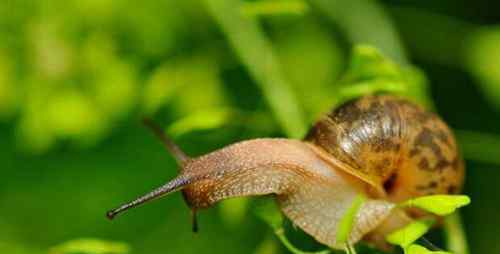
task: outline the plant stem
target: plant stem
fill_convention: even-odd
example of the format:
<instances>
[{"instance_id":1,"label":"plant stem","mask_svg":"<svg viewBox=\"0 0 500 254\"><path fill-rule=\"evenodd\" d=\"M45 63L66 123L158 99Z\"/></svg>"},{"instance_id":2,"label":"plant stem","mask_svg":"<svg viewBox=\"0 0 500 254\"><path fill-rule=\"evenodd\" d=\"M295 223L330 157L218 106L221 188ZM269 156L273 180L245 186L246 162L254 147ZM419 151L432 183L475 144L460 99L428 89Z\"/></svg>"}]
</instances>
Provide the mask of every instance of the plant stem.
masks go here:
<instances>
[{"instance_id":1,"label":"plant stem","mask_svg":"<svg viewBox=\"0 0 500 254\"><path fill-rule=\"evenodd\" d=\"M497 165L500 165L500 158L496 151L500 150L500 136L492 134L470 131L458 130L456 132L459 143L464 155L465 159L473 160L475 161Z\"/></svg>"},{"instance_id":2,"label":"plant stem","mask_svg":"<svg viewBox=\"0 0 500 254\"><path fill-rule=\"evenodd\" d=\"M406 64L408 62L404 48L396 31L390 19L386 14L384 9L375 0L309 0L312 4L325 13L327 17L339 26L353 44L369 44L374 46L381 50L383 54L388 56L400 64Z\"/></svg>"},{"instance_id":3,"label":"plant stem","mask_svg":"<svg viewBox=\"0 0 500 254\"><path fill-rule=\"evenodd\" d=\"M478 28L473 25L448 16L408 7L389 7L389 11L397 22L402 37L405 38L406 46L413 52L413 56L419 59L454 67L465 68L464 61L464 51L467 46L468 37ZM420 29L425 26L427 29ZM451 41L455 43L448 43Z\"/></svg>"},{"instance_id":4,"label":"plant stem","mask_svg":"<svg viewBox=\"0 0 500 254\"><path fill-rule=\"evenodd\" d=\"M264 94L277 120L285 132L287 136L294 138L301 138L306 132L306 122L302 111L300 108L295 95L290 85L281 72L280 66L274 54L270 43L265 36L256 19L243 15L242 8L244 1L238 0L205 0L206 5L241 60L253 78L260 87Z\"/></svg>"},{"instance_id":5,"label":"plant stem","mask_svg":"<svg viewBox=\"0 0 500 254\"><path fill-rule=\"evenodd\" d=\"M444 223L446 233L447 241L447 246L448 250L455 254L469 254L469 251L465 233L462 225L461 220L460 214L457 212L449 216L445 217L445 225Z\"/></svg>"},{"instance_id":6,"label":"plant stem","mask_svg":"<svg viewBox=\"0 0 500 254\"><path fill-rule=\"evenodd\" d=\"M328 254L332 251L329 250L325 250L316 252L305 252L299 249L294 246L289 241L286 237L283 228L279 228L275 230L275 233L276 235L282 243L288 250L294 254Z\"/></svg>"}]
</instances>

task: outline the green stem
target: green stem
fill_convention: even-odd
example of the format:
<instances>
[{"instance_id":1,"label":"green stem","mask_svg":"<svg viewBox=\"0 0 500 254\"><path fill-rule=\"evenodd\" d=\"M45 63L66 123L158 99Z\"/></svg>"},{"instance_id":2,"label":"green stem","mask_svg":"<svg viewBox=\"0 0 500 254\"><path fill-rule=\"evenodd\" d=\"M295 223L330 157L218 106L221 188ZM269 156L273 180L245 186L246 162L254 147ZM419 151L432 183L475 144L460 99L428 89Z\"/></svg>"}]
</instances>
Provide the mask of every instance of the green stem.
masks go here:
<instances>
[{"instance_id":1,"label":"green stem","mask_svg":"<svg viewBox=\"0 0 500 254\"><path fill-rule=\"evenodd\" d=\"M285 233L283 228L279 228L275 230L275 233L276 235L282 243L288 250L294 254L328 254L332 251L329 250L325 250L316 252L305 252L297 248L286 238Z\"/></svg>"},{"instance_id":2,"label":"green stem","mask_svg":"<svg viewBox=\"0 0 500 254\"><path fill-rule=\"evenodd\" d=\"M351 244L347 242L346 245L346 253L351 254L357 254L356 250Z\"/></svg>"},{"instance_id":3,"label":"green stem","mask_svg":"<svg viewBox=\"0 0 500 254\"><path fill-rule=\"evenodd\" d=\"M455 213L451 215L446 217L445 218L445 225L444 223L446 233L447 241L447 245L448 250L455 254L469 254L469 250L467 242L465 233L461 222L461 218L459 213Z\"/></svg>"},{"instance_id":4,"label":"green stem","mask_svg":"<svg viewBox=\"0 0 500 254\"><path fill-rule=\"evenodd\" d=\"M306 122L302 111L298 105L295 95L290 85L283 75L278 62L273 52L270 42L268 41L256 19L243 15L242 8L245 1L237 0L205 0L207 7L219 25L233 48L253 78L260 87L264 94L278 122L289 137L296 138L301 138L306 132Z\"/></svg>"},{"instance_id":5,"label":"green stem","mask_svg":"<svg viewBox=\"0 0 500 254\"><path fill-rule=\"evenodd\" d=\"M417 58L442 64L455 67L464 68L464 52L469 36L475 31L477 27L473 25L445 15L441 15L412 8L402 7L393 7L388 9L397 22L401 35L404 39L407 46Z\"/></svg>"},{"instance_id":6,"label":"green stem","mask_svg":"<svg viewBox=\"0 0 500 254\"><path fill-rule=\"evenodd\" d=\"M403 46L397 33L390 19L385 12L382 6L379 5L377 1L371 0L309 0L312 4L325 13L327 17L333 21L347 36L350 41L355 44L369 44L374 46L381 50L383 54L388 56L400 64L407 64L408 60Z\"/></svg>"},{"instance_id":7,"label":"green stem","mask_svg":"<svg viewBox=\"0 0 500 254\"><path fill-rule=\"evenodd\" d=\"M500 149L500 135L497 135L485 133L470 131L458 130L456 132L458 141L463 152L465 159L472 160L485 163L500 165L500 158L497 153Z\"/></svg>"}]
</instances>

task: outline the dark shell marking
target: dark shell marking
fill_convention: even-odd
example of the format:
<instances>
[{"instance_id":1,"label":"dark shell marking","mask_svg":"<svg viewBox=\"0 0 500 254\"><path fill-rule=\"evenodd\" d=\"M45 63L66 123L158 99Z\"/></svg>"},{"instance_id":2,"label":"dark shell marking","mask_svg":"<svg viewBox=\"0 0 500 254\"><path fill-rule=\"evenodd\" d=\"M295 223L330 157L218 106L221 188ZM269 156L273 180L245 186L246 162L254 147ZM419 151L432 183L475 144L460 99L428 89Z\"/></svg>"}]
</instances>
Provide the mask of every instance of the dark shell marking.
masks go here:
<instances>
[{"instance_id":1,"label":"dark shell marking","mask_svg":"<svg viewBox=\"0 0 500 254\"><path fill-rule=\"evenodd\" d=\"M317 122L306 137L307 141L314 143L324 149L336 159L345 165L344 170L359 177L374 186L385 190L391 200L400 201L416 196L443 193L455 193L460 190L463 180L464 169L462 160L459 155L454 137L447 125L434 113L426 111L421 107L401 98L383 95L385 96L368 96L355 100L347 102Z\"/></svg>"}]
</instances>

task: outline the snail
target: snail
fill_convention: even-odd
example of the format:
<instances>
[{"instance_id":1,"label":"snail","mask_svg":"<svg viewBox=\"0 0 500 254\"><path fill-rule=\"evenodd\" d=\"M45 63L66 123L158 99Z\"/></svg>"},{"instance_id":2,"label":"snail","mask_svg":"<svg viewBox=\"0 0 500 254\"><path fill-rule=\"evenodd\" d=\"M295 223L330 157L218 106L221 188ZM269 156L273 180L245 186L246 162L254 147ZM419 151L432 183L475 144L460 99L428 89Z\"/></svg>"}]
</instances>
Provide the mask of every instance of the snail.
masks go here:
<instances>
[{"instance_id":1,"label":"snail","mask_svg":"<svg viewBox=\"0 0 500 254\"><path fill-rule=\"evenodd\" d=\"M193 214L199 209L206 208L223 199L243 196L274 195L282 212L296 225L320 242L334 249L341 249L345 246L336 242L337 225L358 194L367 198L358 211L348 241L353 244L363 239L378 246L385 245L383 236L393 229L404 226L410 218L422 215L411 209L396 208L398 203L414 197L435 194L453 194L460 191L464 177L464 165L454 137L448 126L435 114L403 98L391 95L367 95L345 103L317 121L303 140L276 138L262 138L239 142L196 158L190 158L164 134L162 130L149 123L176 159L180 168L180 174L168 183L137 199L108 212L107 217L112 220L117 214L180 189Z\"/></svg>"}]
</instances>

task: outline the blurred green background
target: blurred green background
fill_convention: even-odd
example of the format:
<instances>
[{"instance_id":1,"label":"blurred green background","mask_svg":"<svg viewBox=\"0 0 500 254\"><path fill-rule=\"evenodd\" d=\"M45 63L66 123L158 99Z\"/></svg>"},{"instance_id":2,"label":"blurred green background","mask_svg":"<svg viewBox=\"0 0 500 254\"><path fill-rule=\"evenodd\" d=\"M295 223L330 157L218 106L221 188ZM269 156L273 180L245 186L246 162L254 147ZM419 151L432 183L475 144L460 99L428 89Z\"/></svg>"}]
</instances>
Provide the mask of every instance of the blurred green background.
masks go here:
<instances>
[{"instance_id":1,"label":"blurred green background","mask_svg":"<svg viewBox=\"0 0 500 254\"><path fill-rule=\"evenodd\" d=\"M436 110L456 131L467 165L465 193L471 196L473 203L461 212L472 253L492 253L500 248L500 227L498 189L500 164L500 14L491 1L445 0L441 1L301 0L268 0L252 1L230 0L139 1L93 0L1 0L0 6L0 253L19 254L56 253L285 253L267 225L251 212L255 202L230 201L200 213L200 234L191 233L190 214L178 193L131 212L110 223L104 216L106 210L161 184L175 175L175 162L152 135L141 126L140 119L145 116L155 117L190 155L196 156L237 141L255 137L301 137L312 122L339 102L354 63L349 61L353 45L362 43L374 46L408 73L415 86L407 91L408 95ZM305 248L312 245L310 240L304 243ZM435 244L443 246L438 236Z\"/></svg>"}]
</instances>

